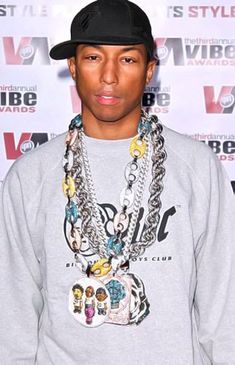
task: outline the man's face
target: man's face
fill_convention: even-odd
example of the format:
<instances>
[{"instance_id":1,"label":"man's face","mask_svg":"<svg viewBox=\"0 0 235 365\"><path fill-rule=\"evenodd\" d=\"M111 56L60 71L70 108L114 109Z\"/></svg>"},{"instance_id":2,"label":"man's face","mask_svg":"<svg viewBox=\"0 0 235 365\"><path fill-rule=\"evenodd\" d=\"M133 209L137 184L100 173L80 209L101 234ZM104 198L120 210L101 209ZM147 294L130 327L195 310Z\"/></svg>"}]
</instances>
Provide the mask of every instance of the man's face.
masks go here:
<instances>
[{"instance_id":1,"label":"man's face","mask_svg":"<svg viewBox=\"0 0 235 365\"><path fill-rule=\"evenodd\" d=\"M77 47L76 56L68 60L69 68L72 76L76 82L77 90L82 102L82 108L84 121L88 118L104 122L116 122L128 116L129 114L140 110L141 100L145 86L150 80L153 74L155 66L155 61L151 61L147 64L147 54L144 44L127 46L93 45L82 44Z\"/></svg>"}]
</instances>

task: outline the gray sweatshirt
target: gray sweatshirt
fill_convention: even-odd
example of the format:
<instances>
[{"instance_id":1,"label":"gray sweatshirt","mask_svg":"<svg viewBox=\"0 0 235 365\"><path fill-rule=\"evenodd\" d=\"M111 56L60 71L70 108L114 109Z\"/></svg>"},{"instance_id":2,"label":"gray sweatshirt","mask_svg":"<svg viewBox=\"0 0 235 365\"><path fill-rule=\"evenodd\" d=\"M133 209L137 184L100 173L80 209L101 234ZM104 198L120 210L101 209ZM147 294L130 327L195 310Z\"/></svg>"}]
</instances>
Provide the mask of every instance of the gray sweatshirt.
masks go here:
<instances>
[{"instance_id":1,"label":"gray sweatshirt","mask_svg":"<svg viewBox=\"0 0 235 365\"><path fill-rule=\"evenodd\" d=\"M150 313L141 324L126 326L106 324L96 328L83 327L71 315L68 302L71 285L84 275L74 266L74 257L64 238L63 227L66 198L63 194L61 186L63 175L62 161L65 135L61 135L30 153L18 159L11 168L5 180L2 190L0 216L0 294L0 365L76 365L80 364L91 365L115 364L130 365L203 365L207 364L224 365L235 365L235 216L234 199L229 181L219 161L209 148L164 127L164 133L167 155L165 166L164 188L161 198L162 202L161 217L157 232L157 240L143 255L130 263L130 272L137 274L144 283L150 306ZM120 208L120 191L125 187L124 168L130 159L129 150L130 140L98 140L86 137L86 143L96 192L107 234L112 234L110 221ZM140 237L147 208L148 191L151 175L149 171L142 205L134 237L135 241ZM95 258L91 252L87 259L92 263Z\"/></svg>"}]
</instances>

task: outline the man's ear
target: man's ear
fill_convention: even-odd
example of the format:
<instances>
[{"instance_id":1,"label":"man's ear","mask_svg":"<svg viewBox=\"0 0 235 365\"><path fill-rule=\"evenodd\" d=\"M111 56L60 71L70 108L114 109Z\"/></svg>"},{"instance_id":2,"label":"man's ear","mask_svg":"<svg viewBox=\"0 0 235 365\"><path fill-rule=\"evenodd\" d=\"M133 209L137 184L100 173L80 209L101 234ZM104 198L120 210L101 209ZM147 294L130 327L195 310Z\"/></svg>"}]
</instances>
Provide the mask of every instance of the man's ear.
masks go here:
<instances>
[{"instance_id":1,"label":"man's ear","mask_svg":"<svg viewBox=\"0 0 235 365\"><path fill-rule=\"evenodd\" d=\"M72 58L67 59L68 67L71 75L74 80L76 79L76 68L75 57L70 57Z\"/></svg>"},{"instance_id":2,"label":"man's ear","mask_svg":"<svg viewBox=\"0 0 235 365\"><path fill-rule=\"evenodd\" d=\"M152 60L150 61L149 61L147 65L146 78L146 84L148 84L151 80L153 76L154 72L156 68L156 60Z\"/></svg>"}]
</instances>

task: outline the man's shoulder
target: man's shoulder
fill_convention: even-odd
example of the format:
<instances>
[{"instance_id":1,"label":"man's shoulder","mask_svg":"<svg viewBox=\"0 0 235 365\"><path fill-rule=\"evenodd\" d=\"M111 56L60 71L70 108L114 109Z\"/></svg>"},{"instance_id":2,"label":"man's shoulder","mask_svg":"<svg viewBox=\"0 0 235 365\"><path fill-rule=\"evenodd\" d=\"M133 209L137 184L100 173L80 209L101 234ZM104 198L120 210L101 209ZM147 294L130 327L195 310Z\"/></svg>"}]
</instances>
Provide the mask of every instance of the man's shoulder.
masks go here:
<instances>
[{"instance_id":1,"label":"man's shoulder","mask_svg":"<svg viewBox=\"0 0 235 365\"><path fill-rule=\"evenodd\" d=\"M65 133L63 133L42 144L36 148L29 152L28 152L16 160L15 164L20 166L22 165L26 165L29 163L41 163L39 162L46 163L46 164L55 162L60 159L61 160L65 146Z\"/></svg>"},{"instance_id":2,"label":"man's shoulder","mask_svg":"<svg viewBox=\"0 0 235 365\"><path fill-rule=\"evenodd\" d=\"M62 166L62 161L64 152L65 144L65 138L66 134L64 133L55 137L49 141L44 143L33 150L24 154L15 161L9 170L8 175L14 175L16 174L22 177L31 176L33 175L36 178L40 179L42 176L58 166Z\"/></svg>"},{"instance_id":3,"label":"man's shoulder","mask_svg":"<svg viewBox=\"0 0 235 365\"><path fill-rule=\"evenodd\" d=\"M163 128L163 135L165 139L166 147L171 154L174 155L188 163L194 163L197 161L208 159L212 159L216 158L216 156L211 149L211 148L204 144L203 142L196 140L189 136L178 132L164 125Z\"/></svg>"}]
</instances>

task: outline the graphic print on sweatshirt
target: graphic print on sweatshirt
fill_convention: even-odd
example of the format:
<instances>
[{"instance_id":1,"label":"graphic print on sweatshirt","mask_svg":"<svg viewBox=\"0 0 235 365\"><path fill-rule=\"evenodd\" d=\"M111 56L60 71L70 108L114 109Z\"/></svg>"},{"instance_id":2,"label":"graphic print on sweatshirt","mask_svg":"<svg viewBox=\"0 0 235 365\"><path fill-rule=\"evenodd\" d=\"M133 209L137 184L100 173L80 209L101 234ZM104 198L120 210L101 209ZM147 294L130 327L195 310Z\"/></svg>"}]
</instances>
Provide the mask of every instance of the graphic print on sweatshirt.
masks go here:
<instances>
[{"instance_id":1,"label":"graphic print on sweatshirt","mask_svg":"<svg viewBox=\"0 0 235 365\"><path fill-rule=\"evenodd\" d=\"M174 219L177 212L177 206L173 206L161 212L160 219L157 231L156 238L156 242L161 244L165 242L169 234L170 234L169 227L170 220ZM117 208L113 205L109 203L103 203L99 204L101 217L105 230L106 234L108 238L114 235L113 226L113 221L115 216L118 212ZM136 228L134 232L132 242L136 242L140 241L144 228L144 222L146 214L143 207L141 207L139 213L137 221ZM82 245L80 251L83 256L88 260L89 264L92 264L96 262L98 258L92 251L89 247L89 245L86 238L82 238ZM149 260L159 262L159 261L164 262L171 261L173 256L169 255L148 257L145 253L144 255L137 258L133 258L132 261L136 261L145 262ZM70 267L74 266L74 263L66 263L66 267ZM123 233L123 238L125 238L127 234L128 228ZM132 213L129 214L129 219L131 219Z\"/></svg>"}]
</instances>

